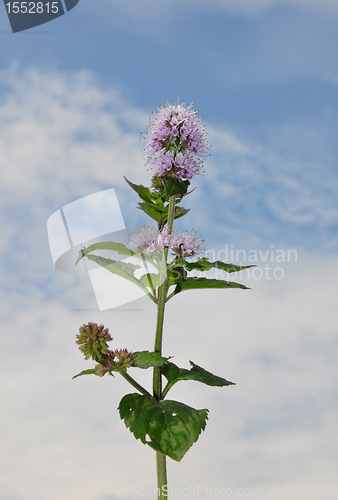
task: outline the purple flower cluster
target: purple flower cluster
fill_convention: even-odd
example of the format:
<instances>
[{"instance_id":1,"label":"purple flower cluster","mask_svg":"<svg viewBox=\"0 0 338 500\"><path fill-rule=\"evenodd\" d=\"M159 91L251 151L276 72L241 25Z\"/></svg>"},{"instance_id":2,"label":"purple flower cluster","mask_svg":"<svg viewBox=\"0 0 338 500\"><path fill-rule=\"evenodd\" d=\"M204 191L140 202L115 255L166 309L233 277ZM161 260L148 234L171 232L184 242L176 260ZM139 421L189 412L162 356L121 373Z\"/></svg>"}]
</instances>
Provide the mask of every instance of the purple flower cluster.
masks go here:
<instances>
[{"instance_id":1,"label":"purple flower cluster","mask_svg":"<svg viewBox=\"0 0 338 500\"><path fill-rule=\"evenodd\" d=\"M158 235L158 231L155 227L151 226L140 226L137 231L133 232L130 236L130 246L140 252L146 251L147 252L153 252L157 250L155 243L157 239Z\"/></svg>"},{"instance_id":2,"label":"purple flower cluster","mask_svg":"<svg viewBox=\"0 0 338 500\"><path fill-rule=\"evenodd\" d=\"M196 237L195 233L180 232L175 230L169 235L166 229L159 232L152 226L142 226L130 236L130 245L139 252L145 251L148 252L152 252L169 248L176 254L186 257L190 257L197 256L203 253L205 249L203 245L203 239Z\"/></svg>"},{"instance_id":3,"label":"purple flower cluster","mask_svg":"<svg viewBox=\"0 0 338 500\"><path fill-rule=\"evenodd\" d=\"M196 256L201 254L205 251L205 247L203 246L204 240L200 238L196 237L196 233L188 232L181 233L177 231L173 231L170 236L170 248L173 252L186 257L191 257Z\"/></svg>"},{"instance_id":4,"label":"purple flower cluster","mask_svg":"<svg viewBox=\"0 0 338 500\"><path fill-rule=\"evenodd\" d=\"M154 113L147 130L146 140L148 143L148 160L152 167L158 175L172 174L179 178L191 178L196 175L202 173L203 167L201 159L206 153L209 147L206 140L207 134L196 110L191 109L191 106L187 107L183 104L174 105L168 104L164 107L159 107L156 113Z\"/></svg>"}]
</instances>

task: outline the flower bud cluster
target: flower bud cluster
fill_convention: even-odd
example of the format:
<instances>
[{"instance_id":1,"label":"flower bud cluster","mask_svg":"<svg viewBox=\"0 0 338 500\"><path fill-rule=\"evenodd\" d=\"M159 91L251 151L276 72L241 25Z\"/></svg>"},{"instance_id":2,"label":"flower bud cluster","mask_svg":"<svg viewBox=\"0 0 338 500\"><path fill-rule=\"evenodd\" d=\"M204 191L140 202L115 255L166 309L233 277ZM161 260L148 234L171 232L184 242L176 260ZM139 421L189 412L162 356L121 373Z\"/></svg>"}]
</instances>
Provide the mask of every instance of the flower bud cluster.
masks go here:
<instances>
[{"instance_id":1,"label":"flower bud cluster","mask_svg":"<svg viewBox=\"0 0 338 500\"><path fill-rule=\"evenodd\" d=\"M114 351L110 351L109 353L109 357L108 361L113 362L115 366L123 367L127 368L133 365L132 353L130 352L125 348L123 349L117 349Z\"/></svg>"},{"instance_id":2,"label":"flower bud cluster","mask_svg":"<svg viewBox=\"0 0 338 500\"><path fill-rule=\"evenodd\" d=\"M100 364L95 366L95 374L101 377L105 375L105 374L109 372L121 370L121 369L125 370L133 365L132 353L125 349L117 349L114 351L108 351L106 358Z\"/></svg>"},{"instance_id":3,"label":"flower bud cluster","mask_svg":"<svg viewBox=\"0 0 338 500\"><path fill-rule=\"evenodd\" d=\"M133 365L133 353L130 352L126 349L115 349L115 351L111 351L109 354L109 361L113 363L113 366L117 366L121 368L128 368Z\"/></svg>"},{"instance_id":4,"label":"flower bud cluster","mask_svg":"<svg viewBox=\"0 0 338 500\"><path fill-rule=\"evenodd\" d=\"M203 170L203 166L202 157L204 157L209 147L206 140L207 134L196 110L191 109L191 105L186 108L185 103L175 105L169 103L164 107L159 107L157 111L153 115L147 130L146 139L148 143L148 160L151 166L157 174L161 176L168 174L176 176L179 179L185 178L190 179L196 175L201 174Z\"/></svg>"},{"instance_id":5,"label":"flower bud cluster","mask_svg":"<svg viewBox=\"0 0 338 500\"><path fill-rule=\"evenodd\" d=\"M102 377L106 372L115 371L119 367L127 367L131 366L133 362L132 357L132 353L125 349L116 349L113 351L108 348L108 342L113 340L109 333L109 329L91 322L87 324L84 324L80 327L76 342L85 356L85 360L91 358L98 363L95 368L95 373Z\"/></svg>"},{"instance_id":6,"label":"flower bud cluster","mask_svg":"<svg viewBox=\"0 0 338 500\"><path fill-rule=\"evenodd\" d=\"M137 252L152 252L162 250L165 248L169 248L176 254L185 257L190 257L197 256L203 253L205 250L202 239L197 237L195 233L191 232L190 233L177 231L175 229L170 235L165 228L161 232L151 226L142 226L130 236L130 244L132 248L136 248Z\"/></svg>"},{"instance_id":7,"label":"flower bud cluster","mask_svg":"<svg viewBox=\"0 0 338 500\"><path fill-rule=\"evenodd\" d=\"M109 330L102 325L99 325L95 323L89 322L88 324L84 324L80 327L76 342L79 346L79 348L85 356L85 360L91 358L98 362L100 362L106 357L109 350L107 342L113 340L109 333Z\"/></svg>"}]
</instances>

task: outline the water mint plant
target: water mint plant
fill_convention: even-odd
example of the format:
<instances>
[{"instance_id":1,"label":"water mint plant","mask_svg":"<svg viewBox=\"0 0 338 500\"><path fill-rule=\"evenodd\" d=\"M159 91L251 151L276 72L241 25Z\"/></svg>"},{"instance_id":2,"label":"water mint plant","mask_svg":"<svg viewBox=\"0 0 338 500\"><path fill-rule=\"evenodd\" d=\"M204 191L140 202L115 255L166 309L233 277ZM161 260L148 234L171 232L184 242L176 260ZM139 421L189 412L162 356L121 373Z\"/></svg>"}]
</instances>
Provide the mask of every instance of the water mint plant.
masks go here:
<instances>
[{"instance_id":1,"label":"water mint plant","mask_svg":"<svg viewBox=\"0 0 338 500\"><path fill-rule=\"evenodd\" d=\"M162 341L165 307L167 302L186 290L216 288L222 289L235 288L248 289L244 285L231 281L202 276L191 276L192 271L206 272L215 267L230 274L253 266L240 266L219 261L209 262L203 241L193 230L186 232L174 227L175 222L190 210L181 206L192 191L188 191L192 177L203 174L203 162L209 148L206 130L197 112L190 105L168 103L153 113L144 138L147 144L147 162L152 173L151 187L135 184L126 179L129 185L140 198L138 208L153 220L152 224L140 227L130 235L126 244L108 241L93 244L81 250L77 262L85 257L104 267L109 272L119 275L142 289L157 306L157 321L153 351L132 351L117 348L111 349L108 344L113 341L107 328L92 322L81 326L77 338L77 344L87 360L91 358L96 363L94 367L83 371L74 377L89 374L100 376L120 374L137 391L124 396L117 407L121 418L136 438L156 451L158 499L162 500L168 496L166 457L179 462L205 429L208 416L208 409L195 409L181 402L168 399L168 394L173 385L184 380L191 380L211 386L223 387L235 384L222 377L215 375L190 360L191 369L180 368L167 356L162 354ZM132 377L128 371L130 367L153 370L153 386L147 390ZM118 254L124 256L125 260L110 259L99 255L100 250L110 250L113 256Z\"/></svg>"}]
</instances>

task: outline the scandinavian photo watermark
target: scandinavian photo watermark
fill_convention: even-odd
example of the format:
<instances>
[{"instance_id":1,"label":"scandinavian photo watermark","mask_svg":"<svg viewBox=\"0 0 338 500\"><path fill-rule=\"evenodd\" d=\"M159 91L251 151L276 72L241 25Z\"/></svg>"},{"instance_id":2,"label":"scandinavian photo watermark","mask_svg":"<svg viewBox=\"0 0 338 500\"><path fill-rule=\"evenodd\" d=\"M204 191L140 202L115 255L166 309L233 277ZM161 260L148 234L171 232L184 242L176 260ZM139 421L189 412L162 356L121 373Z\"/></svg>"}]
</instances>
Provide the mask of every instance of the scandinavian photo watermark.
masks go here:
<instances>
[{"instance_id":1,"label":"scandinavian photo watermark","mask_svg":"<svg viewBox=\"0 0 338 500\"><path fill-rule=\"evenodd\" d=\"M68 273L84 273L89 275L98 306L100 311L115 308L134 301L146 295L146 291L120 276L106 272L105 268L90 261L83 261L76 263L80 252L92 244L105 241L112 241L124 243L128 240L128 234L114 187L74 201L63 207L50 216L47 223L49 243L54 266L57 270ZM233 265L236 276L247 281L252 280L282 280L285 276L287 264L298 263L297 250L276 248L272 243L267 249L236 249L233 244L227 244L222 248L216 251L211 249L205 250L204 258L213 263L213 268L206 271L195 269L189 272L189 278L211 278L228 282L232 280L231 268L226 271L219 267L219 263L223 261ZM160 273L147 262L146 254L141 253L138 255L145 258L138 259L134 256L128 257L115 254L114 258L125 263L138 265L137 278L145 279L143 275L150 273L154 277ZM133 238L136 242L141 238L151 238L153 229L146 225L142 230L142 234L135 232ZM172 269L172 277L180 281L180 271ZM238 270L238 266L244 266L243 270ZM163 277L157 278L163 281Z\"/></svg>"},{"instance_id":2,"label":"scandinavian photo watermark","mask_svg":"<svg viewBox=\"0 0 338 500\"><path fill-rule=\"evenodd\" d=\"M255 265L258 267L253 267L239 271L237 275L242 279L250 279L259 280L263 279L272 280L282 280L285 276L285 268L288 263L298 263L298 253L296 249L288 249L276 248L272 243L269 248L261 249L236 249L233 245L226 244L223 248L217 251L211 250L207 250L207 256L210 261L216 261L221 260L241 266L248 266ZM227 274L216 266L213 271L213 276L217 279L226 279Z\"/></svg>"},{"instance_id":3,"label":"scandinavian photo watermark","mask_svg":"<svg viewBox=\"0 0 338 500\"><path fill-rule=\"evenodd\" d=\"M298 498L302 497L309 498L337 498L337 485L294 484L281 486L277 485L268 485L265 487L243 487L233 488L222 485L217 487L213 487L203 484L199 485L190 485L182 487L168 486L163 487L162 491L162 495L169 498L198 498L220 498L224 497L255 498L269 497L274 498L283 498L287 497ZM158 488L144 487L139 488L135 486L130 486L130 496L134 498L157 498L159 493Z\"/></svg>"}]
</instances>

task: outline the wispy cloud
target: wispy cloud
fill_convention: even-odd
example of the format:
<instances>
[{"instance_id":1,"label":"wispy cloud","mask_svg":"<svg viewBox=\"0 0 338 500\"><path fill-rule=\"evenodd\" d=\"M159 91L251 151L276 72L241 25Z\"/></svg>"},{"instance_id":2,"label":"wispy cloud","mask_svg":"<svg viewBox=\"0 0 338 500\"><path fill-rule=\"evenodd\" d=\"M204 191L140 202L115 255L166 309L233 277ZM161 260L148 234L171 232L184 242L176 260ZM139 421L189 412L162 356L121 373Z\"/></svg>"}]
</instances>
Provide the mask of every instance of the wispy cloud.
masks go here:
<instances>
[{"instance_id":1,"label":"wispy cloud","mask_svg":"<svg viewBox=\"0 0 338 500\"><path fill-rule=\"evenodd\" d=\"M274 243L292 245L315 250L333 251L337 243L338 206L335 194L338 188L338 178L335 166L335 149L330 149L320 131L301 125L288 128L271 130L266 138L265 143L246 138L243 130L243 140L238 131L235 135L225 130L209 128L213 145L212 152L206 171L206 179L199 181L199 188L192 200L197 211L201 227L206 228L213 224L219 240L241 246Z\"/></svg>"},{"instance_id":2,"label":"wispy cloud","mask_svg":"<svg viewBox=\"0 0 338 500\"><path fill-rule=\"evenodd\" d=\"M2 102L0 106L1 122L1 148L0 159L3 173L2 186L4 193L1 203L8 203L14 192L27 202L34 195L39 195L39 199L65 201L70 193L87 193L109 183L121 182L122 171L126 176L143 162L135 130L145 122L146 118L140 110L133 109L121 92L113 89L102 89L95 81L93 75L86 71L76 73L46 72L32 68L23 72L14 66L9 70L3 70L0 76L2 91Z\"/></svg>"}]
</instances>

